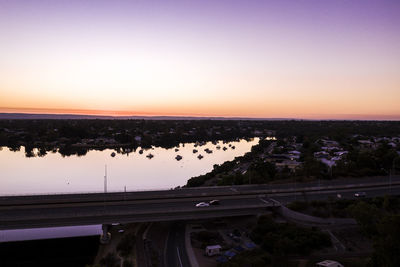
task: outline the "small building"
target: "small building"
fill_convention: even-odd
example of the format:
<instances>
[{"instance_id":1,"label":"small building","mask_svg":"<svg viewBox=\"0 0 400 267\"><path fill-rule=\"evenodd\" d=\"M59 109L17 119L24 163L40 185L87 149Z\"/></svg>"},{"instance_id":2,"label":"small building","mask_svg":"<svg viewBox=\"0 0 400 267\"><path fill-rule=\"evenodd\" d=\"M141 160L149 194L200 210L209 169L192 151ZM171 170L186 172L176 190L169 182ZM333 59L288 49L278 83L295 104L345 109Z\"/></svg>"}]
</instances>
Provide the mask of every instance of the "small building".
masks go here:
<instances>
[{"instance_id":1,"label":"small building","mask_svg":"<svg viewBox=\"0 0 400 267\"><path fill-rule=\"evenodd\" d=\"M221 246L219 245L211 245L213 246L208 246L205 248L205 252L207 256L211 256L218 255L220 254Z\"/></svg>"},{"instance_id":2,"label":"small building","mask_svg":"<svg viewBox=\"0 0 400 267\"><path fill-rule=\"evenodd\" d=\"M317 267L344 267L343 265L336 261L330 260L325 260L316 264Z\"/></svg>"},{"instance_id":3,"label":"small building","mask_svg":"<svg viewBox=\"0 0 400 267\"><path fill-rule=\"evenodd\" d=\"M275 165L278 169L283 169L285 167L289 168L290 171L294 172L297 168L301 166L302 163L295 160L285 160L282 162L276 162Z\"/></svg>"}]
</instances>

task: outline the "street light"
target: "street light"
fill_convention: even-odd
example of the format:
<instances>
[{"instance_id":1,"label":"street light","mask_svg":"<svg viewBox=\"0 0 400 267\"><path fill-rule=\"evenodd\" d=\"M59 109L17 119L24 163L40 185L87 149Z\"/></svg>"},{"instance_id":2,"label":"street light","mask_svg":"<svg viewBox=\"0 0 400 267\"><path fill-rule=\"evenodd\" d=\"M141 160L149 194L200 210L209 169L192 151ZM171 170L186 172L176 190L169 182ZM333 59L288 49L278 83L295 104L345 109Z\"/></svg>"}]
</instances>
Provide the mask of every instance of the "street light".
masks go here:
<instances>
[{"instance_id":1,"label":"street light","mask_svg":"<svg viewBox=\"0 0 400 267\"><path fill-rule=\"evenodd\" d=\"M394 175L395 169L395 163L396 157L394 157L392 163L392 169L390 171L389 180L390 178L389 187L389 191L391 195L392 176L392 171L394 176L395 174Z\"/></svg>"}]
</instances>

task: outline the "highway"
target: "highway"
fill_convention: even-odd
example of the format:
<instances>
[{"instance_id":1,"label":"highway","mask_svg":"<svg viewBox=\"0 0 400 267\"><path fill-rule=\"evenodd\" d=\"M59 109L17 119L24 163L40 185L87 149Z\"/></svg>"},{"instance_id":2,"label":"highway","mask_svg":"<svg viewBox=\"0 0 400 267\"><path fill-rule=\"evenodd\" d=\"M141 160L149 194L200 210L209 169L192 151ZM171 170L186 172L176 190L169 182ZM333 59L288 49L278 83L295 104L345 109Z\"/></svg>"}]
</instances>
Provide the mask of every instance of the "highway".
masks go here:
<instances>
[{"instance_id":1,"label":"highway","mask_svg":"<svg viewBox=\"0 0 400 267\"><path fill-rule=\"evenodd\" d=\"M175 222L170 229L168 236L165 259L166 261L166 266L189 267L191 266L189 260L187 256L185 244L185 222Z\"/></svg>"},{"instance_id":2,"label":"highway","mask_svg":"<svg viewBox=\"0 0 400 267\"><path fill-rule=\"evenodd\" d=\"M367 197L380 196L387 194L400 195L400 177L392 177L390 185L387 177L382 177L363 179L352 179L325 181L301 184L259 185L189 188L172 190L140 192L97 194L55 195L17 196L0 197L0 229L15 229L60 226L121 223L186 220L247 215L266 213L269 209L274 208L275 203L268 198L272 198L284 204L297 200L309 200L338 199L338 194L343 198L354 198L354 193L358 191L367 192ZM209 201L213 199L221 199L221 205L201 208L196 208L195 204L202 201Z\"/></svg>"},{"instance_id":3,"label":"highway","mask_svg":"<svg viewBox=\"0 0 400 267\"><path fill-rule=\"evenodd\" d=\"M227 196L220 198L222 205L200 208L194 207L199 201L212 200L209 197L197 199L191 198L186 199L156 200L144 200L120 202L102 203L93 203L53 204L4 206L0 207L0 229L15 229L41 227L76 225L105 224L109 224L117 222L121 223L159 221L170 221L188 219L213 218L218 217L256 214L266 212L266 208L273 205L273 202L267 203L263 202L256 196L252 196L236 198L235 196Z\"/></svg>"},{"instance_id":4,"label":"highway","mask_svg":"<svg viewBox=\"0 0 400 267\"><path fill-rule=\"evenodd\" d=\"M308 192L286 193L271 195L270 196L274 199L280 202L285 205L286 204L295 201L329 200L349 199L361 199L354 196L356 192L366 192L366 198L370 198L387 195L400 195L400 185L396 185L391 187L380 187L370 188L372 187L352 189L333 190L318 192Z\"/></svg>"},{"instance_id":5,"label":"highway","mask_svg":"<svg viewBox=\"0 0 400 267\"><path fill-rule=\"evenodd\" d=\"M388 176L380 177L373 177L327 180L316 181L303 183L296 183L293 181L283 184L251 185L202 187L188 188L183 188L172 190L160 190L148 191L126 192L104 193L70 194L39 195L23 196L0 196L0 206L46 204L64 204L98 202L103 202L108 203L118 201L161 199L173 199L193 197L211 196L220 196L236 194L261 194L265 193L269 194L281 192L306 191L325 189L336 187L347 187L356 185L360 187L373 186L378 184L383 185L387 185L390 183L400 185L400 175L395 175L390 180Z\"/></svg>"}]
</instances>

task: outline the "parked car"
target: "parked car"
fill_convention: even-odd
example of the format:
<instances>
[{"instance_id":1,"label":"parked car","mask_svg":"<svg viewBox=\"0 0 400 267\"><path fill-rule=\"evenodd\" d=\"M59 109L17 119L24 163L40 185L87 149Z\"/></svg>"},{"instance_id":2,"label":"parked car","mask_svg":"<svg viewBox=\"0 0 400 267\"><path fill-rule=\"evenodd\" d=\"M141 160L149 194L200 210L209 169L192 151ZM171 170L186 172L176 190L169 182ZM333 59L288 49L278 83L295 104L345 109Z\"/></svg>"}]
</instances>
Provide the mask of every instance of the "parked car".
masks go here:
<instances>
[{"instance_id":1,"label":"parked car","mask_svg":"<svg viewBox=\"0 0 400 267\"><path fill-rule=\"evenodd\" d=\"M364 192L357 192L353 195L356 197L366 197L366 193Z\"/></svg>"},{"instance_id":2,"label":"parked car","mask_svg":"<svg viewBox=\"0 0 400 267\"><path fill-rule=\"evenodd\" d=\"M198 203L194 206L199 207L209 207L209 203L203 202L199 202L201 203Z\"/></svg>"},{"instance_id":3,"label":"parked car","mask_svg":"<svg viewBox=\"0 0 400 267\"><path fill-rule=\"evenodd\" d=\"M213 200L209 201L209 204L212 205L219 205L220 203L220 201L218 200Z\"/></svg>"}]
</instances>

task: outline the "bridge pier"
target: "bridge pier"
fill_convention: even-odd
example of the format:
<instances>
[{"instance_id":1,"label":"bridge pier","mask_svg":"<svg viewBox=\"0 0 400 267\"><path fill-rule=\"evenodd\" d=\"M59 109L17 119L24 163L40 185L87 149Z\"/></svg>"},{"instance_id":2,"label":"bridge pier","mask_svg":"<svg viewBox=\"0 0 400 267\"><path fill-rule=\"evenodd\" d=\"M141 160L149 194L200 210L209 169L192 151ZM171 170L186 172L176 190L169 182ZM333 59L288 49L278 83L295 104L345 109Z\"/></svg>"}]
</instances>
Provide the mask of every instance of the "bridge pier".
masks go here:
<instances>
[{"instance_id":1,"label":"bridge pier","mask_svg":"<svg viewBox=\"0 0 400 267\"><path fill-rule=\"evenodd\" d=\"M110 225L108 224L102 224L102 231L103 231L100 238L100 243L103 244L108 244L110 242L111 238L111 233L109 233L109 231Z\"/></svg>"}]
</instances>

